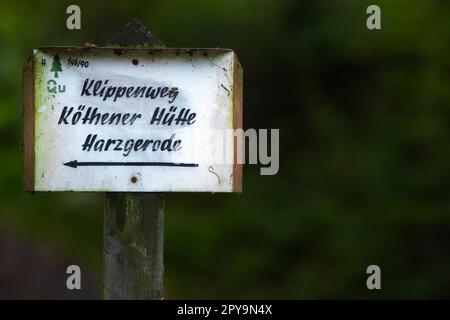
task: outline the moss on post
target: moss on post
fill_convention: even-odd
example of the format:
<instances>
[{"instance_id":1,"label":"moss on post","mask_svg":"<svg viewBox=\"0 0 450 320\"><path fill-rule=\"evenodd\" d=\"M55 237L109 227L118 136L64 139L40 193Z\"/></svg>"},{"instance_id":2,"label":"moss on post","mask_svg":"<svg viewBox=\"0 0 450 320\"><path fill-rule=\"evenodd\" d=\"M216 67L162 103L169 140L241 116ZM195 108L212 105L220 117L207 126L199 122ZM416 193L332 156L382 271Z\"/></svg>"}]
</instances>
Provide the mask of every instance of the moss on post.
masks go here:
<instances>
[{"instance_id":1,"label":"moss on post","mask_svg":"<svg viewBox=\"0 0 450 320\"><path fill-rule=\"evenodd\" d=\"M164 203L163 194L155 193L140 194L136 193L107 193L105 200L104 245L104 263L105 267L104 278L104 299L161 299L163 292L163 247Z\"/></svg>"}]
</instances>

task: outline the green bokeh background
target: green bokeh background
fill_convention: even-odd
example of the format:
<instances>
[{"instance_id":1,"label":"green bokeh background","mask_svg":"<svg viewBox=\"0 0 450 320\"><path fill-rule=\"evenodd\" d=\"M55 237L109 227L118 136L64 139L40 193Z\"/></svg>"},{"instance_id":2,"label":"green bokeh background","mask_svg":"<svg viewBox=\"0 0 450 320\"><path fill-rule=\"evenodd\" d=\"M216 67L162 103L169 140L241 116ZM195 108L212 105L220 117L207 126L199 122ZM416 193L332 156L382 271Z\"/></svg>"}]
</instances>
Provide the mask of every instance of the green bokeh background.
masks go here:
<instances>
[{"instance_id":1,"label":"green bokeh background","mask_svg":"<svg viewBox=\"0 0 450 320\"><path fill-rule=\"evenodd\" d=\"M388 0L381 1L345 0L310 1L302 0L233 0L97 1L4 1L0 3L0 229L32 245L50 247L71 262L84 266L101 284L103 194L53 193L32 195L23 192L21 181L21 68L32 48L38 46L83 45L85 41L103 44L133 17L137 17L170 47L222 47L235 49L244 68L244 124L246 128L280 128L280 172L274 176L260 176L258 166L245 166L243 194L167 194L165 240L166 298L450 298L450 89L450 1ZM77 3L82 9L82 30L70 31L65 27L66 7ZM376 3L382 8L382 31L369 31L366 27L366 7ZM366 267L372 264L380 265L382 272L382 291L369 291L366 287ZM26 290L26 281L15 284L15 291ZM33 266L27 266L27 272L33 274Z\"/></svg>"}]
</instances>

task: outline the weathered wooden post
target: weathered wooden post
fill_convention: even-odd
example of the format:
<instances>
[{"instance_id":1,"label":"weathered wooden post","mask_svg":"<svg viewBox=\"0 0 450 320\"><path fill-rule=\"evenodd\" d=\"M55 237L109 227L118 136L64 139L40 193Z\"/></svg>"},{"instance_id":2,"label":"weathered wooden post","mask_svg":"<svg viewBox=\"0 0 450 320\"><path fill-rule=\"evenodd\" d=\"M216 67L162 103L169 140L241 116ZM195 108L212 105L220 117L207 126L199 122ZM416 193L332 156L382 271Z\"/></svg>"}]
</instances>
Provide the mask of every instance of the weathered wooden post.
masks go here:
<instances>
[{"instance_id":1,"label":"weathered wooden post","mask_svg":"<svg viewBox=\"0 0 450 320\"><path fill-rule=\"evenodd\" d=\"M163 276L164 268L163 263L164 195L160 193L107 193L105 198L104 229L104 298L109 299L161 299L163 292Z\"/></svg>"},{"instance_id":2,"label":"weathered wooden post","mask_svg":"<svg viewBox=\"0 0 450 320\"><path fill-rule=\"evenodd\" d=\"M106 193L105 200L104 223L104 299L159 299L163 298L164 250L164 193L137 193L127 192L125 193ZM165 46L142 24L135 19L129 23L110 41L109 46L130 47L161 48Z\"/></svg>"},{"instance_id":3,"label":"weathered wooden post","mask_svg":"<svg viewBox=\"0 0 450 320\"><path fill-rule=\"evenodd\" d=\"M163 262L164 192L242 192L242 165L236 161L240 158L239 141L234 135L235 130L242 128L242 69L235 53L229 49L185 49L167 48L138 21L133 19L106 47L57 47L35 48L24 67L23 79L24 91L24 158L23 174L25 190L32 192L53 191L106 192L104 218L104 298L109 299L161 299L163 295Z\"/></svg>"}]
</instances>

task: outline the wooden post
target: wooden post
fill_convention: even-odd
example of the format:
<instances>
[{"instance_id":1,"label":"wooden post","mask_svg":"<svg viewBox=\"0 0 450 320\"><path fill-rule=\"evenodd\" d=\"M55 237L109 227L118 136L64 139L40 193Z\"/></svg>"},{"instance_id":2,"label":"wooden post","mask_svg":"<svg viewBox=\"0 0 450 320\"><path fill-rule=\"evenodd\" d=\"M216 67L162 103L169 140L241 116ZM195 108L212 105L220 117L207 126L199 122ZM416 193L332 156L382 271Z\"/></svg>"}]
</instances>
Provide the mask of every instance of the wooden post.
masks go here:
<instances>
[{"instance_id":1,"label":"wooden post","mask_svg":"<svg viewBox=\"0 0 450 320\"><path fill-rule=\"evenodd\" d=\"M164 267L163 263L164 195L160 193L106 193L104 219L104 299L161 299L163 295L163 279ZM153 48L164 47L164 44L157 39L142 23L134 19L108 43L108 46L135 47L135 46Z\"/></svg>"}]
</instances>

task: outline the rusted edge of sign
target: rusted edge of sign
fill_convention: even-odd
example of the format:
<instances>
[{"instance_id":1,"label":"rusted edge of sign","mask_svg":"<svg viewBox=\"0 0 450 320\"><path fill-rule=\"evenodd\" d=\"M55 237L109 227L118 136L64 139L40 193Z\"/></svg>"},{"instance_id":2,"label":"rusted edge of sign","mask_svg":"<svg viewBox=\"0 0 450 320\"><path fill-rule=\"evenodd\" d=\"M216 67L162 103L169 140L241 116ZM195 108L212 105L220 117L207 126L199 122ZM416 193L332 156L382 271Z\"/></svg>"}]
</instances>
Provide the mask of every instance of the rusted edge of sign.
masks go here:
<instances>
[{"instance_id":1,"label":"rusted edge of sign","mask_svg":"<svg viewBox=\"0 0 450 320\"><path fill-rule=\"evenodd\" d=\"M35 63L34 55L30 55L27 60L23 68L22 78L23 94L22 110L23 118L23 138L22 147L23 157L22 161L23 173L23 181L24 191L31 192L35 191L35 150L34 146L35 140L35 94L34 71Z\"/></svg>"},{"instance_id":2,"label":"rusted edge of sign","mask_svg":"<svg viewBox=\"0 0 450 320\"><path fill-rule=\"evenodd\" d=\"M243 70L237 57L236 53L233 51L234 55L233 64L233 89L233 124L234 130L241 129L243 128ZM234 141L234 153L233 176L233 192L242 193L243 165L238 163L238 148L243 147L238 145L238 140L235 134Z\"/></svg>"},{"instance_id":3,"label":"rusted edge of sign","mask_svg":"<svg viewBox=\"0 0 450 320\"><path fill-rule=\"evenodd\" d=\"M179 47L139 47L141 46L131 47L116 46L110 45L112 46L95 46L91 47L81 46L37 46L32 49L38 50L54 52L60 50L70 52L81 52L79 53L88 52L95 53L108 52L112 52L118 55L122 52L129 52L138 51L147 52L155 54L172 51L177 54L185 53L191 55L196 53L200 53L206 56L211 52L232 52L236 54L233 49L227 48L199 48L191 47L193 48Z\"/></svg>"}]
</instances>

